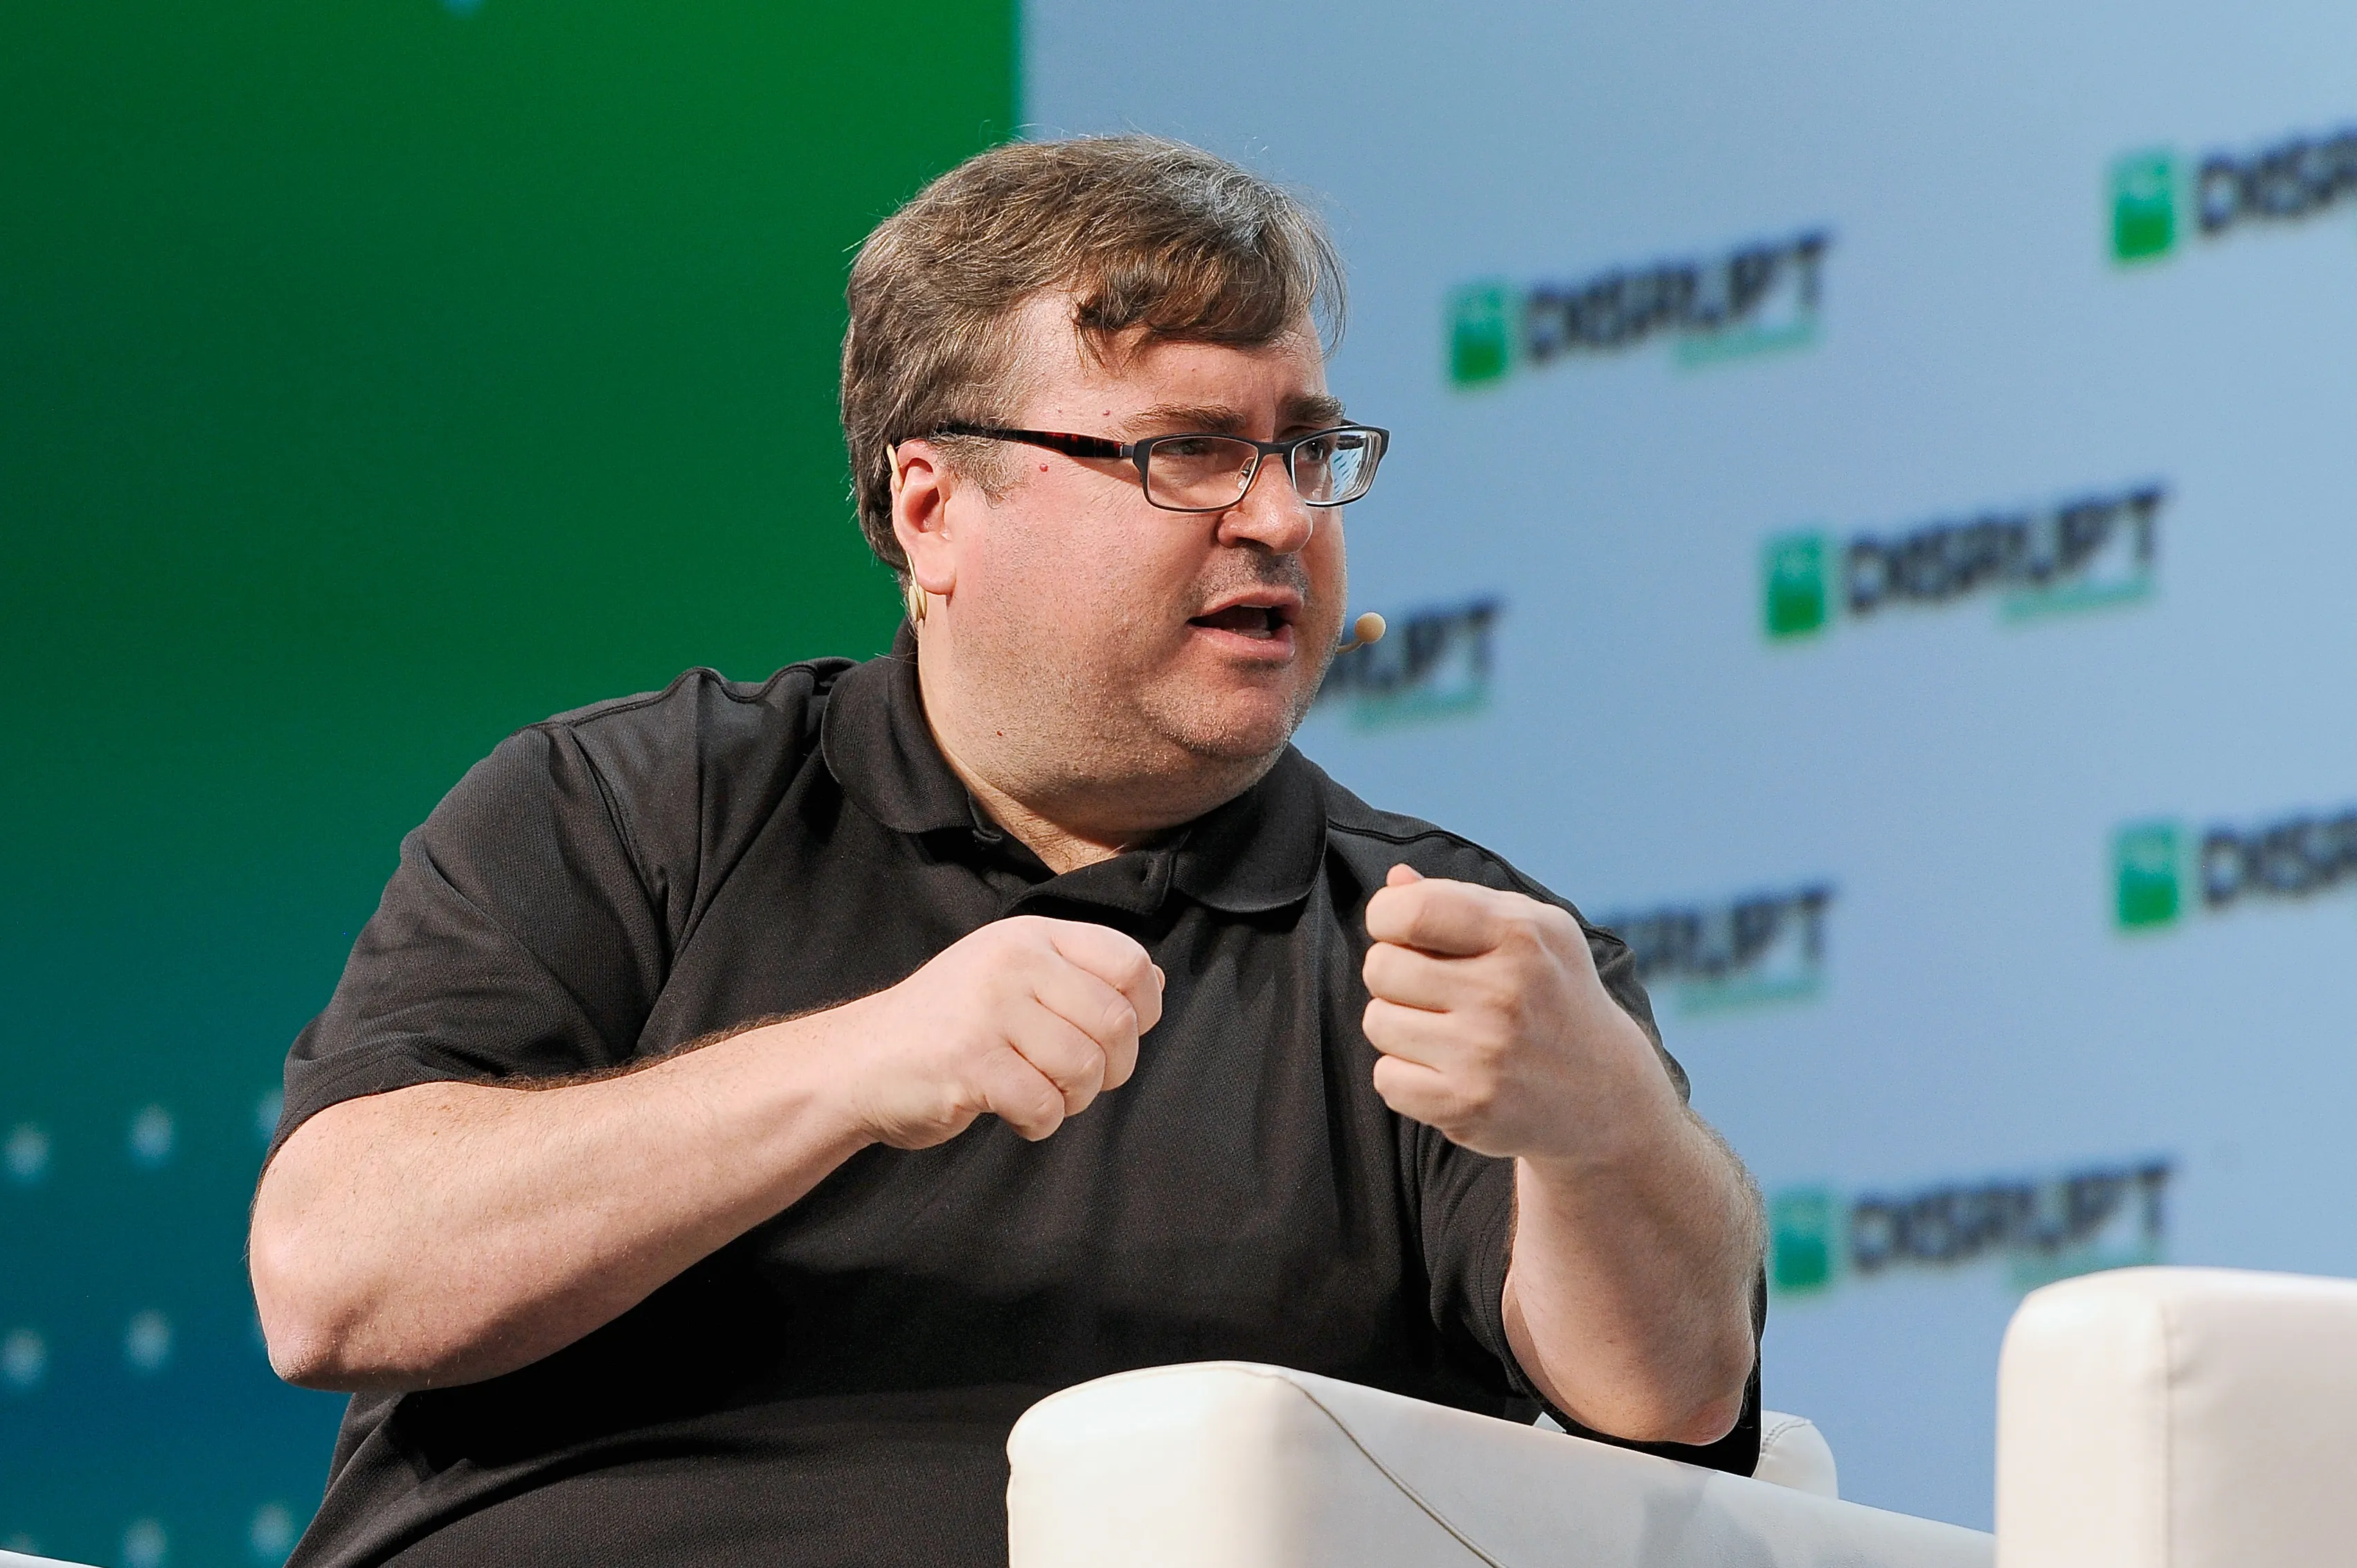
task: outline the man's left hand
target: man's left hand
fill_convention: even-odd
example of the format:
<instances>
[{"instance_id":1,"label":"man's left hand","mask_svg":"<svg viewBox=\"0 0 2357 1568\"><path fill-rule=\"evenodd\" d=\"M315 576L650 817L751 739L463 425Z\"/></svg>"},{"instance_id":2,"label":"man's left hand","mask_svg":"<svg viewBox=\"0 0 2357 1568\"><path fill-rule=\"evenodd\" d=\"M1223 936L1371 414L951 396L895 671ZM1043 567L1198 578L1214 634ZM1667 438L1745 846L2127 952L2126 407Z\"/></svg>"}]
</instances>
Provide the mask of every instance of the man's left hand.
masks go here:
<instances>
[{"instance_id":1,"label":"man's left hand","mask_svg":"<svg viewBox=\"0 0 2357 1568\"><path fill-rule=\"evenodd\" d=\"M1437 1128L1453 1142L1480 1154L1551 1163L1612 1156L1655 1115L1675 1112L1676 1093L1641 1026L1604 991L1579 924L1564 909L1531 897L1459 881L1425 877L1397 865L1367 906L1367 929L1373 940L1361 972L1372 996L1362 1026L1381 1057L1372 1073L1374 1088L1395 1112Z\"/></svg>"}]
</instances>

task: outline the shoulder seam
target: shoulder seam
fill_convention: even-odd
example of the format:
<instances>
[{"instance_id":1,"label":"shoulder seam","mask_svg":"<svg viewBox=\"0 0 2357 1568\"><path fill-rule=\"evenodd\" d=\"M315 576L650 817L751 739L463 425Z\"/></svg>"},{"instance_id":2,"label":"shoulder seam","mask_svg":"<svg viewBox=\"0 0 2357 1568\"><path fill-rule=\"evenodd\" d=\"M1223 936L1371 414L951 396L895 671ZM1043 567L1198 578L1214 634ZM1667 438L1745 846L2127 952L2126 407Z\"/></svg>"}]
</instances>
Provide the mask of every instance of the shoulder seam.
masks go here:
<instances>
[{"instance_id":1,"label":"shoulder seam","mask_svg":"<svg viewBox=\"0 0 2357 1568\"><path fill-rule=\"evenodd\" d=\"M597 789L613 832L632 872L640 897L651 910L654 905L649 876L649 860L626 803L578 733L595 721L636 712L661 703L687 683L708 677L723 697L743 705L756 705L779 682L801 670L817 674L818 660L803 660L780 668L748 695L732 692L727 678L708 666L692 667L677 675L661 691L600 706L597 712L574 718L547 718L527 726L521 733L538 730L552 742L568 745ZM675 944L680 936L665 931Z\"/></svg>"},{"instance_id":2,"label":"shoulder seam","mask_svg":"<svg viewBox=\"0 0 2357 1568\"><path fill-rule=\"evenodd\" d=\"M710 666L696 666L682 671L659 691L591 705L596 710L573 716L554 715L522 726L522 730L565 731L660 703L690 681L709 675L724 698L743 705L757 703L768 695L780 681L800 671L820 674L819 666L835 658L801 660L778 669L748 694L732 691L729 679ZM845 660L846 666L856 661Z\"/></svg>"},{"instance_id":3,"label":"shoulder seam","mask_svg":"<svg viewBox=\"0 0 2357 1568\"><path fill-rule=\"evenodd\" d=\"M1505 856L1475 841L1432 823L1412 832L1395 832L1361 823L1340 822L1329 811L1328 820L1329 832L1361 837L1401 846L1429 839L1438 839L1483 857L1501 870L1528 896L1548 904L1566 904L1570 902L1546 889ZM1574 917L1584 929L1597 929L1581 914Z\"/></svg>"},{"instance_id":4,"label":"shoulder seam","mask_svg":"<svg viewBox=\"0 0 2357 1568\"><path fill-rule=\"evenodd\" d=\"M1395 832L1339 819L1329 812L1326 819L1329 831L1366 837L1388 843L1404 844L1427 838L1441 838L1495 858L1500 858L1479 844L1446 829L1430 824L1414 832Z\"/></svg>"}]
</instances>

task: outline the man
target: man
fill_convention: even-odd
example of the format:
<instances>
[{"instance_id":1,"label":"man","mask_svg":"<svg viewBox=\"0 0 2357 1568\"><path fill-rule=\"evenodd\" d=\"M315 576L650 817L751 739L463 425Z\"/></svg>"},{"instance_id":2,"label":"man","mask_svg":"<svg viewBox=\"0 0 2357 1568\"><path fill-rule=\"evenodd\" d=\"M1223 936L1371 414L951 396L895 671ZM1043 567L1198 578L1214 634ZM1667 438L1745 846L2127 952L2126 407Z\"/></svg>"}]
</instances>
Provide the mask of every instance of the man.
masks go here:
<instances>
[{"instance_id":1,"label":"man","mask_svg":"<svg viewBox=\"0 0 2357 1568\"><path fill-rule=\"evenodd\" d=\"M797 664L754 686L705 672L521 731L468 775L414 834L329 1006L290 1055L285 1115L253 1208L252 1273L275 1367L292 1381L355 1393L301 1564L1003 1561L1006 1431L1055 1388L1136 1366L1228 1357L1278 1362L1527 1422L1544 1407L1568 1426L1747 1471L1757 1450L1758 1200L1734 1156L1688 1111L1623 947L1484 850L1355 800L1287 745L1335 650L1346 602L1341 506L1372 480L1383 435L1346 422L1326 382L1317 312L1340 322L1340 265L1316 220L1283 192L1192 148L1124 136L996 149L946 175L871 236L853 271L842 398L862 526L906 589L911 621L887 659Z\"/></svg>"}]
</instances>

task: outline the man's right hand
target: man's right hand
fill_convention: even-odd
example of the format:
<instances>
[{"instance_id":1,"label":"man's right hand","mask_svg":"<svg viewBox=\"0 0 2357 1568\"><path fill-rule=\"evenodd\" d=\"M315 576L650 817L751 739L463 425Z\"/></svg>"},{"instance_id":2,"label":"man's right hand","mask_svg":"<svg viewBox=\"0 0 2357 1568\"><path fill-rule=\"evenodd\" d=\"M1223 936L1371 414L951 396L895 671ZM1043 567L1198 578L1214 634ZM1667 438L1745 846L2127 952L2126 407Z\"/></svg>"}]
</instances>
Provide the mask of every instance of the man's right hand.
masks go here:
<instances>
[{"instance_id":1,"label":"man's right hand","mask_svg":"<svg viewBox=\"0 0 2357 1568\"><path fill-rule=\"evenodd\" d=\"M843 1052L841 1087L866 1137L903 1150L931 1147L960 1134L983 1112L995 1113L1026 1139L1043 1140L1104 1090L1125 1083L1135 1070L1140 1037L1161 1015L1163 976L1136 940L1104 926L1028 916L992 923L958 940L899 984L838 1010L830 1020L843 1031L830 1045Z\"/></svg>"}]
</instances>

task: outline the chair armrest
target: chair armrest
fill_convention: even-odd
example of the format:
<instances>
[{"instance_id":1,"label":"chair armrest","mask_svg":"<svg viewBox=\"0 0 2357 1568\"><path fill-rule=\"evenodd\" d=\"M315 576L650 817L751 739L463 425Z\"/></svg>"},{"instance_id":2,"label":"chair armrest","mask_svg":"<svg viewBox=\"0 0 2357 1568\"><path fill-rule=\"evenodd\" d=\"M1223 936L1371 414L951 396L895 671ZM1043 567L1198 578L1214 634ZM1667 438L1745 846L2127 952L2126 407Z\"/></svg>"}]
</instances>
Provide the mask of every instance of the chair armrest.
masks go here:
<instances>
[{"instance_id":1,"label":"chair armrest","mask_svg":"<svg viewBox=\"0 0 2357 1568\"><path fill-rule=\"evenodd\" d=\"M1830 1498L1839 1497L1837 1469L1833 1452L1820 1430L1807 1418L1772 1411L1761 1412L1761 1454L1751 1475L1756 1478Z\"/></svg>"},{"instance_id":2,"label":"chair armrest","mask_svg":"<svg viewBox=\"0 0 2357 1568\"><path fill-rule=\"evenodd\" d=\"M1028 1411L1009 1435L1011 1568L1394 1568L1577 1563L1603 1568L1990 1568L1992 1537L1275 1367L1216 1361L1126 1373L1066 1390Z\"/></svg>"},{"instance_id":3,"label":"chair armrest","mask_svg":"<svg viewBox=\"0 0 2357 1568\"><path fill-rule=\"evenodd\" d=\"M2189 1565L2347 1563L2357 1547L2357 1282L2207 1268L2134 1268L2085 1276L2034 1291L2017 1311L2004 1340L1999 1376L1996 1523L2004 1568L2185 1568Z\"/></svg>"}]
</instances>

